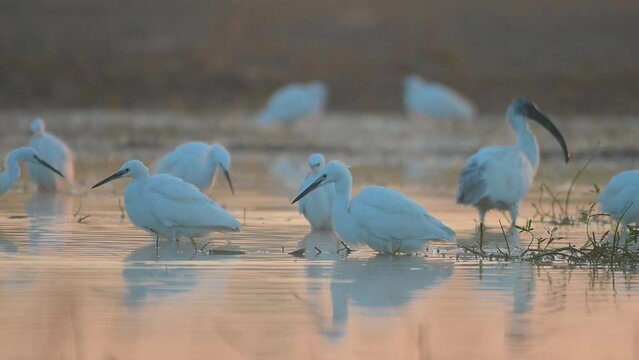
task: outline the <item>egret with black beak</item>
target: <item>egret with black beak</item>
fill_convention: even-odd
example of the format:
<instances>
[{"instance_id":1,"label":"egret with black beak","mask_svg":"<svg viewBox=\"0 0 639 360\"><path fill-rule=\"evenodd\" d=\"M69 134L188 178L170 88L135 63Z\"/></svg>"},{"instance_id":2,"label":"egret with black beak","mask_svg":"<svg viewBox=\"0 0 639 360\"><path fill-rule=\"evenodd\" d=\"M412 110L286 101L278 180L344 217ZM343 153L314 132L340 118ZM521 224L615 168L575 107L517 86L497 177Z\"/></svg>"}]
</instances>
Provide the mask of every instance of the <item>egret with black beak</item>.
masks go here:
<instances>
[{"instance_id":1,"label":"egret with black beak","mask_svg":"<svg viewBox=\"0 0 639 360\"><path fill-rule=\"evenodd\" d=\"M236 232L240 230L240 223L228 212L201 192L194 186L174 176L163 174L150 176L147 168L140 160L129 160L117 172L94 185L92 189L114 180L126 177L134 179L126 187L124 193L125 205L127 213L133 224L156 235L156 249L159 245L159 236L164 237L174 241L183 236L189 237L195 246L193 238L202 237L214 231L227 232Z\"/></svg>"},{"instance_id":2,"label":"egret with black beak","mask_svg":"<svg viewBox=\"0 0 639 360\"><path fill-rule=\"evenodd\" d=\"M381 253L389 254L408 253L416 253L422 251L427 242L436 240L445 241L455 241L455 232L437 219L432 216L418 204L400 192L380 186L368 186L351 199L352 184L352 176L347 166L342 162L334 160L328 163L316 176L314 181L294 199L293 203L298 201L319 187L334 183L335 189L335 196L332 206L332 220L333 228L340 239L348 244L358 244L363 243Z\"/></svg>"},{"instance_id":3,"label":"egret with black beak","mask_svg":"<svg viewBox=\"0 0 639 360\"><path fill-rule=\"evenodd\" d=\"M215 144L209 145L202 142L189 142L179 146L160 160L155 170L155 174L167 174L172 175L196 186L200 191L205 192L212 186L218 167L223 173L232 193L234 194L234 190L230 176L230 171L231 161L229 152L221 144Z\"/></svg>"},{"instance_id":4,"label":"egret with black beak","mask_svg":"<svg viewBox=\"0 0 639 360\"><path fill-rule=\"evenodd\" d=\"M32 164L44 167L60 176L64 178L63 174L48 163L41 159L41 158L36 150L30 147L19 147L9 152L6 156L4 166L5 170L0 175L0 195L8 191L19 178L21 174L19 163L24 162L28 164Z\"/></svg>"}]
</instances>

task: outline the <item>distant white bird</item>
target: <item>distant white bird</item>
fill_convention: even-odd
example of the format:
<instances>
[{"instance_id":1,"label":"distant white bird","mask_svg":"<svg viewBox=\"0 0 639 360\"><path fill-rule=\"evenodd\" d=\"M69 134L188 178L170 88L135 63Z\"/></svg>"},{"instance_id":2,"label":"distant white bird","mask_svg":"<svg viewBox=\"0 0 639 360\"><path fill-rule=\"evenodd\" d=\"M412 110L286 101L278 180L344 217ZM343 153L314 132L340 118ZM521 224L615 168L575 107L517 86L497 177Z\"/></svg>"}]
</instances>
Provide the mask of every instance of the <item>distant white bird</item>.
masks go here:
<instances>
[{"instance_id":1,"label":"distant white bird","mask_svg":"<svg viewBox=\"0 0 639 360\"><path fill-rule=\"evenodd\" d=\"M260 126L267 126L291 123L323 111L327 98L327 89L325 85L318 81L306 84L294 83L285 86L279 89L272 95L267 104L265 109L259 115L257 121Z\"/></svg>"},{"instance_id":2,"label":"distant white bird","mask_svg":"<svg viewBox=\"0 0 639 360\"><path fill-rule=\"evenodd\" d=\"M620 221L622 225L620 228L625 231L628 224L639 222L639 170L628 170L620 173L612 177L599 196L598 201L602 211L609 214L611 218Z\"/></svg>"},{"instance_id":3,"label":"distant white bird","mask_svg":"<svg viewBox=\"0 0 639 360\"><path fill-rule=\"evenodd\" d=\"M127 213L133 224L156 235L156 247L159 246L159 236L174 240L182 236L190 237L195 246L194 238L205 236L213 231L229 232L240 230L240 223L229 213L201 192L194 186L176 177L164 174L150 176L147 168L140 160L129 160L117 172L101 181L91 188L95 188L113 180L128 176L134 179L125 188L124 196Z\"/></svg>"},{"instance_id":4,"label":"distant white bird","mask_svg":"<svg viewBox=\"0 0 639 360\"><path fill-rule=\"evenodd\" d=\"M529 100L520 98L513 101L508 108L507 117L511 128L515 131L517 139L516 145L496 147L485 147L469 158L459 178L459 186L456 203L475 206L479 213L480 223L482 227L486 212L492 209L506 210L510 211L512 227L516 224L518 213L519 204L529 191L539 164L539 148L535 137L528 125L527 119L535 120L550 132L558 141L563 151L565 161L569 162L569 154L563 136L550 120Z\"/></svg>"},{"instance_id":5,"label":"distant white bird","mask_svg":"<svg viewBox=\"0 0 639 360\"><path fill-rule=\"evenodd\" d=\"M42 119L38 118L31 122L31 128L33 135L28 145L36 150L43 160L60 170L65 174L65 179L58 177L52 172L36 164L28 164L27 168L31 178L38 185L38 190L55 192L63 189L74 181L74 157L72 152L64 142L54 135L46 132L45 124Z\"/></svg>"},{"instance_id":6,"label":"distant white bird","mask_svg":"<svg viewBox=\"0 0 639 360\"><path fill-rule=\"evenodd\" d=\"M335 195L332 208L332 221L335 232L345 243L354 244L364 243L378 252L391 254L402 253L415 253L423 250L426 242L434 240L454 241L455 233L443 223L429 214L426 210L406 196L397 191L379 186L371 186L361 190L351 201L352 177L347 166L341 162L334 160L326 165L318 174L313 182L294 199L293 204L319 187L334 183L335 189Z\"/></svg>"},{"instance_id":7,"label":"distant white bird","mask_svg":"<svg viewBox=\"0 0 639 360\"><path fill-rule=\"evenodd\" d=\"M218 144L209 145L202 142L189 142L179 146L171 152L164 156L158 163L155 169L155 174L167 174L172 175L194 185L203 192L207 192L214 182L215 176L218 168L222 171L229 186L234 195L234 190L229 172L231 164L230 154L222 145Z\"/></svg>"},{"instance_id":8,"label":"distant white bird","mask_svg":"<svg viewBox=\"0 0 639 360\"><path fill-rule=\"evenodd\" d=\"M298 211L308 220L312 230L330 230L332 227L331 217L332 203L335 195L334 184L329 184L314 191L306 196L298 202ZM300 186L299 191L301 192L314 182L316 177L319 172L325 165L325 159L322 154L316 153L310 155L308 161L311 170Z\"/></svg>"},{"instance_id":9,"label":"distant white bird","mask_svg":"<svg viewBox=\"0 0 639 360\"><path fill-rule=\"evenodd\" d=\"M0 173L0 195L1 195L8 191L19 178L21 173L19 165L20 162L24 162L28 164L34 164L45 167L49 170L57 174L62 177L64 177L61 172L56 169L41 158L36 150L30 147L19 147L9 152L5 157L4 172Z\"/></svg>"},{"instance_id":10,"label":"distant white bird","mask_svg":"<svg viewBox=\"0 0 639 360\"><path fill-rule=\"evenodd\" d=\"M477 118L477 112L474 106L470 101L454 90L442 84L434 82L427 82L417 75L410 75L404 81L404 101L405 111L412 116L424 117L437 120L446 119L450 119L471 120Z\"/></svg>"}]
</instances>

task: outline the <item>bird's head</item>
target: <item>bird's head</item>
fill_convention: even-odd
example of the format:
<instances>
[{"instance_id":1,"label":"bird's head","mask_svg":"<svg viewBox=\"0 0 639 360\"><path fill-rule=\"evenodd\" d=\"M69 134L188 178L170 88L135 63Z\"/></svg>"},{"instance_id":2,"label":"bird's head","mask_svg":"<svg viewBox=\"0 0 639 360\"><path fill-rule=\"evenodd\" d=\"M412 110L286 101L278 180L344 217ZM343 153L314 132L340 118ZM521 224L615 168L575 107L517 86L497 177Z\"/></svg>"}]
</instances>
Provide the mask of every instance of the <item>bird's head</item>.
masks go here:
<instances>
[{"instance_id":1,"label":"bird's head","mask_svg":"<svg viewBox=\"0 0 639 360\"><path fill-rule=\"evenodd\" d=\"M347 165L337 160L332 160L324 166L317 174L314 181L295 198L292 203L292 205L314 190L322 186L332 183L340 182L340 180L347 180L348 183L352 182L350 171Z\"/></svg>"},{"instance_id":2,"label":"bird's head","mask_svg":"<svg viewBox=\"0 0 639 360\"><path fill-rule=\"evenodd\" d=\"M33 134L36 135L42 135L46 131L45 126L44 120L40 118L35 118L31 123L30 128Z\"/></svg>"},{"instance_id":3,"label":"bird's head","mask_svg":"<svg viewBox=\"0 0 639 360\"><path fill-rule=\"evenodd\" d=\"M147 167L141 161L137 160L129 160L122 165L118 171L94 185L92 189L96 188L109 182L115 180L126 177L138 178L145 177L149 175Z\"/></svg>"},{"instance_id":4,"label":"bird's head","mask_svg":"<svg viewBox=\"0 0 639 360\"><path fill-rule=\"evenodd\" d=\"M316 173L324 166L325 162L325 157L320 153L315 153L310 155L308 159L308 163L310 168L313 173Z\"/></svg>"},{"instance_id":5,"label":"bird's head","mask_svg":"<svg viewBox=\"0 0 639 360\"><path fill-rule=\"evenodd\" d=\"M24 162L37 165L43 166L57 174L62 177L65 177L61 172L45 161L43 160L35 149L31 147L20 147L11 151L7 157L11 157L18 162Z\"/></svg>"},{"instance_id":6,"label":"bird's head","mask_svg":"<svg viewBox=\"0 0 639 360\"><path fill-rule=\"evenodd\" d=\"M541 112L541 110L531 101L525 98L518 98L511 102L508 108L507 115L512 127L517 128L518 124L516 123L519 119L524 118L534 120L542 126L553 135L560 145L564 155L565 162L569 162L570 156L566 143L561 133L547 116Z\"/></svg>"},{"instance_id":7,"label":"bird's head","mask_svg":"<svg viewBox=\"0 0 639 360\"><path fill-rule=\"evenodd\" d=\"M404 88L407 89L413 89L417 88L422 85L423 85L424 81L423 78L418 75L414 74L411 74L404 79Z\"/></svg>"},{"instance_id":8,"label":"bird's head","mask_svg":"<svg viewBox=\"0 0 639 360\"><path fill-rule=\"evenodd\" d=\"M227 151L225 147L219 144L213 144L210 149L209 154L209 158L214 162L213 166L219 166L220 170L222 171L232 193L234 195L234 190L231 179L230 174L231 160L229 152Z\"/></svg>"}]
</instances>

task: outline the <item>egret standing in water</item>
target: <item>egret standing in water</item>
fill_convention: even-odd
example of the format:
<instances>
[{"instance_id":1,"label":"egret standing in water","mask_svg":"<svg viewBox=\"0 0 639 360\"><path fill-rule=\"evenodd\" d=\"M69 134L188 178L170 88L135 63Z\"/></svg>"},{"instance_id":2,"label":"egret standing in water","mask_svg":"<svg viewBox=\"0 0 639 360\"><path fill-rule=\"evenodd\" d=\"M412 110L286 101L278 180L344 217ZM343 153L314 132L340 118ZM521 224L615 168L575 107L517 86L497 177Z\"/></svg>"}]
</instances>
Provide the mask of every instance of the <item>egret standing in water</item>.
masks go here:
<instances>
[{"instance_id":1,"label":"egret standing in water","mask_svg":"<svg viewBox=\"0 0 639 360\"><path fill-rule=\"evenodd\" d=\"M46 168L51 171L64 178L63 174L45 161L41 159L41 158L36 150L30 147L19 147L9 152L5 158L4 168L5 168L4 172L0 173L0 195L8 191L19 178L21 173L19 163L24 162L28 164L32 164Z\"/></svg>"},{"instance_id":2,"label":"egret standing in water","mask_svg":"<svg viewBox=\"0 0 639 360\"><path fill-rule=\"evenodd\" d=\"M318 81L306 84L294 83L285 86L277 90L270 98L265 108L260 114L257 121L260 126L268 126L282 124L289 124L318 113L323 110L327 99L327 89L325 85Z\"/></svg>"},{"instance_id":3,"label":"egret standing in water","mask_svg":"<svg viewBox=\"0 0 639 360\"><path fill-rule=\"evenodd\" d=\"M515 145L496 147L484 147L469 158L459 178L459 186L456 203L475 206L479 212L480 226L483 230L484 215L491 209L508 210L511 216L511 226L515 226L518 214L519 204L529 191L539 164L539 147L534 135L529 128L527 119L531 119L537 122L550 132L559 143L562 149L565 162L570 161L567 146L561 133L549 119L530 100L520 98L513 101L508 108L507 115L510 126L516 132L517 141Z\"/></svg>"},{"instance_id":4,"label":"egret standing in water","mask_svg":"<svg viewBox=\"0 0 639 360\"><path fill-rule=\"evenodd\" d=\"M598 199L602 212L608 213L612 219L616 220L621 222L620 227L622 230L622 240L625 240L627 233L627 224L639 222L639 170L628 170L620 173L612 177L599 196Z\"/></svg>"},{"instance_id":5,"label":"egret standing in water","mask_svg":"<svg viewBox=\"0 0 639 360\"><path fill-rule=\"evenodd\" d=\"M150 176L147 168L140 160L129 160L117 172L101 181L91 188L95 188L113 180L125 177L129 177L133 179L125 188L124 196L127 213L133 224L156 235L156 250L159 246L159 240L160 236L176 241L181 236L189 237L195 246L193 238L202 237L214 231L229 232L235 232L240 230L240 223L228 212L201 192L194 186L176 177L164 174Z\"/></svg>"},{"instance_id":6,"label":"egret standing in water","mask_svg":"<svg viewBox=\"0 0 639 360\"><path fill-rule=\"evenodd\" d=\"M381 253L393 254L402 253L414 253L422 251L427 242L435 240L454 241L455 237L454 231L437 219L433 217L422 207L400 192L380 186L371 186L364 189L351 199L352 183L352 177L348 168L344 163L334 160L326 165L317 175L314 181L295 198L293 203L298 201L317 188L333 183L335 187L335 196L332 207L332 221L334 230L341 240L349 244L358 244L363 243Z\"/></svg>"},{"instance_id":7,"label":"egret standing in water","mask_svg":"<svg viewBox=\"0 0 639 360\"><path fill-rule=\"evenodd\" d=\"M60 169L65 175L66 179L61 178L52 172L37 164L27 164L27 168L31 178L37 185L39 191L46 191L53 192L61 190L74 181L74 163L73 154L66 144L53 134L46 132L45 124L42 119L38 118L31 122L31 128L33 135L28 145L36 150L43 160L57 169Z\"/></svg>"},{"instance_id":8,"label":"egret standing in water","mask_svg":"<svg viewBox=\"0 0 639 360\"><path fill-rule=\"evenodd\" d=\"M418 75L410 75L404 81L404 104L406 112L412 116L419 116L437 120L449 119L472 120L476 118L477 112L474 106L470 101L454 90L442 84L434 82L427 82Z\"/></svg>"},{"instance_id":9,"label":"egret standing in water","mask_svg":"<svg viewBox=\"0 0 639 360\"><path fill-rule=\"evenodd\" d=\"M167 174L172 175L192 184L204 192L208 191L214 182L218 167L222 172L233 194L234 190L230 176L230 171L231 161L229 152L220 144L215 144L209 145L202 142L189 142L179 146L174 150L162 158L158 163L155 170L155 174Z\"/></svg>"},{"instance_id":10,"label":"egret standing in water","mask_svg":"<svg viewBox=\"0 0 639 360\"><path fill-rule=\"evenodd\" d=\"M335 195L334 184L328 184L307 195L298 202L298 207L299 211L307 220L311 226L312 231L321 230L329 230L332 228L331 213L333 199ZM325 157L321 154L318 153L309 155L308 163L311 170L300 186L299 191L301 192L314 182L316 177L319 172L325 165Z\"/></svg>"}]
</instances>

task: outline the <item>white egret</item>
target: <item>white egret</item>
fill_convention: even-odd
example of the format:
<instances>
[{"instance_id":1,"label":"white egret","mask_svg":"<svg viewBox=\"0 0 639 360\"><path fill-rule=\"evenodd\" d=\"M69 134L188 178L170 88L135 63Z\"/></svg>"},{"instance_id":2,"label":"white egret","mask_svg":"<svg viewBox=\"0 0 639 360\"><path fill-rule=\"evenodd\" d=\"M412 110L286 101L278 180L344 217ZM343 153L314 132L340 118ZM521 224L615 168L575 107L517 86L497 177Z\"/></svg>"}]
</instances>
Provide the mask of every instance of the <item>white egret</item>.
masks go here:
<instances>
[{"instance_id":1,"label":"white egret","mask_svg":"<svg viewBox=\"0 0 639 360\"><path fill-rule=\"evenodd\" d=\"M330 230L332 227L331 217L332 203L335 192L333 184L328 184L307 195L298 202L298 210L307 220L311 226L311 230ZM300 192L307 188L313 182L318 173L325 165L325 159L322 154L317 153L309 155L308 162L311 170L307 176L302 182L299 189Z\"/></svg>"},{"instance_id":2,"label":"white egret","mask_svg":"<svg viewBox=\"0 0 639 360\"><path fill-rule=\"evenodd\" d=\"M31 178L37 185L39 191L49 191L53 192L64 189L68 184L72 184L74 180L74 160L73 153L63 141L54 135L46 132L45 124L42 119L38 118L31 122L31 128L33 135L28 145L37 151L41 159L60 170L65 174L65 179L56 176L53 172L49 171L38 164L27 164L27 168Z\"/></svg>"},{"instance_id":3,"label":"white egret","mask_svg":"<svg viewBox=\"0 0 639 360\"><path fill-rule=\"evenodd\" d=\"M305 118L322 111L325 105L327 98L327 89L325 85L318 81L305 84L297 83L293 83L280 88L272 95L267 104L265 109L259 115L257 121L260 126L267 126L292 123L303 118Z\"/></svg>"},{"instance_id":4,"label":"white egret","mask_svg":"<svg viewBox=\"0 0 639 360\"><path fill-rule=\"evenodd\" d=\"M474 106L470 101L454 90L442 84L435 82L428 82L417 75L410 75L404 81L404 102L405 110L409 115L414 116L424 117L437 120L450 119L471 120L476 118L477 112Z\"/></svg>"},{"instance_id":5,"label":"white egret","mask_svg":"<svg viewBox=\"0 0 639 360\"><path fill-rule=\"evenodd\" d=\"M346 244L364 244L381 253L414 253L422 250L427 241L437 240L454 241L455 232L437 219L433 217L422 207L400 192L380 186L371 186L364 189L351 199L352 183L352 176L347 166L341 162L334 160L328 163L318 174L313 182L294 199L293 204L319 187L334 183L335 189L335 196L332 207L332 222L335 232Z\"/></svg>"},{"instance_id":6,"label":"white egret","mask_svg":"<svg viewBox=\"0 0 639 360\"><path fill-rule=\"evenodd\" d=\"M8 191L19 178L21 173L19 165L20 162L24 162L28 164L34 164L44 167L62 177L65 177L62 173L49 164L41 158L36 150L30 147L19 147L9 152L6 156L4 165L5 169L4 172L0 173L0 195L1 195Z\"/></svg>"},{"instance_id":7,"label":"white egret","mask_svg":"<svg viewBox=\"0 0 639 360\"><path fill-rule=\"evenodd\" d=\"M150 176L147 168L140 160L129 160L117 172L101 181L91 188L95 188L113 180L125 177L129 177L133 179L126 187L124 193L125 205L127 213L133 224L156 235L156 249L159 245L160 236L176 241L180 236L188 236L195 246L194 238L205 236L213 231L230 232L240 231L240 223L228 212L201 192L194 186L174 176L163 174Z\"/></svg>"},{"instance_id":8,"label":"white egret","mask_svg":"<svg viewBox=\"0 0 639 360\"><path fill-rule=\"evenodd\" d=\"M599 196L598 199L602 212L608 213L612 219L620 221L621 228L624 242L627 234L627 224L639 222L639 170L628 170L620 173L612 177Z\"/></svg>"},{"instance_id":9,"label":"white egret","mask_svg":"<svg viewBox=\"0 0 639 360\"><path fill-rule=\"evenodd\" d=\"M517 141L515 145L495 147L484 147L469 158L459 177L459 186L456 203L475 206L479 212L480 224L482 228L486 212L492 209L509 210L511 217L511 226L515 225L517 220L519 204L529 191L539 164L539 148L535 137L528 125L527 119L535 120L551 133L559 143L563 151L565 163L569 161L569 154L566 144L562 135L552 122L529 100L520 98L513 101L508 108L507 115L510 126L516 132Z\"/></svg>"},{"instance_id":10,"label":"white egret","mask_svg":"<svg viewBox=\"0 0 639 360\"><path fill-rule=\"evenodd\" d=\"M164 156L158 163L155 169L155 174L167 174L172 175L194 185L204 193L212 186L218 168L222 171L232 193L234 194L234 190L230 176L230 169L231 161L229 152L220 144L215 144L209 145L202 142L189 142L179 146L171 152Z\"/></svg>"}]
</instances>

